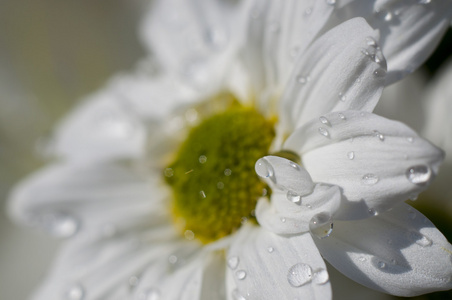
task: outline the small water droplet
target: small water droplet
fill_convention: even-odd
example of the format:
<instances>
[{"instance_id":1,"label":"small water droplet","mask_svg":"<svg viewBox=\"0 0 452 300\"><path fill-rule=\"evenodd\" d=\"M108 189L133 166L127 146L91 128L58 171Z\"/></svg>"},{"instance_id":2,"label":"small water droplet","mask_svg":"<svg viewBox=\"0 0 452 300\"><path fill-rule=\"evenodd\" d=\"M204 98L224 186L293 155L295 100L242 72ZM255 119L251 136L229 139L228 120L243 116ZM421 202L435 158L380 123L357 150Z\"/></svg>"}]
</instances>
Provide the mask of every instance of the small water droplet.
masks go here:
<instances>
[{"instance_id":1,"label":"small water droplet","mask_svg":"<svg viewBox=\"0 0 452 300\"><path fill-rule=\"evenodd\" d=\"M373 208L369 208L368 211L369 215L373 216L377 216L378 215L378 211Z\"/></svg>"},{"instance_id":2,"label":"small water droplet","mask_svg":"<svg viewBox=\"0 0 452 300\"><path fill-rule=\"evenodd\" d=\"M238 289L234 289L236 290L233 290L232 295L233 300L246 300L246 298L242 295L240 293Z\"/></svg>"},{"instance_id":3,"label":"small water droplet","mask_svg":"<svg viewBox=\"0 0 452 300\"><path fill-rule=\"evenodd\" d=\"M373 74L374 74L375 77L384 77L386 74L386 70L382 68L379 68L375 70Z\"/></svg>"},{"instance_id":4,"label":"small water droplet","mask_svg":"<svg viewBox=\"0 0 452 300\"><path fill-rule=\"evenodd\" d=\"M385 139L384 135L378 131L376 130L373 131L375 137L376 136L380 141L384 141Z\"/></svg>"},{"instance_id":5,"label":"small water droplet","mask_svg":"<svg viewBox=\"0 0 452 300\"><path fill-rule=\"evenodd\" d=\"M336 4L336 0L326 0L327 5L334 6Z\"/></svg>"},{"instance_id":6,"label":"small water droplet","mask_svg":"<svg viewBox=\"0 0 452 300\"><path fill-rule=\"evenodd\" d=\"M414 184L422 186L427 184L430 180L432 176L432 172L430 168L428 166L424 165L419 165L411 167L406 171L406 176L408 180Z\"/></svg>"},{"instance_id":7,"label":"small water droplet","mask_svg":"<svg viewBox=\"0 0 452 300\"><path fill-rule=\"evenodd\" d=\"M331 126L330 122L329 121L326 117L322 116L318 118L320 119L319 120L322 124L326 125Z\"/></svg>"},{"instance_id":8,"label":"small water droplet","mask_svg":"<svg viewBox=\"0 0 452 300\"><path fill-rule=\"evenodd\" d=\"M224 189L224 183L220 181L221 182L217 182L217 188L221 190L222 189Z\"/></svg>"},{"instance_id":9,"label":"small water droplet","mask_svg":"<svg viewBox=\"0 0 452 300\"><path fill-rule=\"evenodd\" d=\"M291 167L297 170L299 169L299 166L294 162L290 161L289 163Z\"/></svg>"},{"instance_id":10,"label":"small water droplet","mask_svg":"<svg viewBox=\"0 0 452 300\"><path fill-rule=\"evenodd\" d=\"M193 231L189 230L185 230L184 235L184 237L188 240L193 240L195 237L195 235Z\"/></svg>"},{"instance_id":11,"label":"small water droplet","mask_svg":"<svg viewBox=\"0 0 452 300\"><path fill-rule=\"evenodd\" d=\"M353 160L355 157L355 153L352 151L351 151L347 153L347 157L351 160Z\"/></svg>"},{"instance_id":12,"label":"small water droplet","mask_svg":"<svg viewBox=\"0 0 452 300\"><path fill-rule=\"evenodd\" d=\"M367 45L374 47L378 46L377 45L377 44L374 38L372 37L367 37L366 40Z\"/></svg>"},{"instance_id":13,"label":"small water droplet","mask_svg":"<svg viewBox=\"0 0 452 300\"><path fill-rule=\"evenodd\" d=\"M50 234L53 236L61 238L68 238L73 236L79 231L80 227L80 221L76 217L71 215L67 213L59 212L51 213L43 216L41 220L42 227Z\"/></svg>"},{"instance_id":14,"label":"small water droplet","mask_svg":"<svg viewBox=\"0 0 452 300\"><path fill-rule=\"evenodd\" d=\"M310 7L306 9L304 13L306 17L307 16L308 16L312 14L313 9Z\"/></svg>"},{"instance_id":15,"label":"small water droplet","mask_svg":"<svg viewBox=\"0 0 452 300\"><path fill-rule=\"evenodd\" d=\"M225 176L230 176L232 174L232 170L230 169L225 169L224 172Z\"/></svg>"},{"instance_id":16,"label":"small water droplet","mask_svg":"<svg viewBox=\"0 0 452 300\"><path fill-rule=\"evenodd\" d=\"M364 257L360 257L357 259L361 262L365 262L367 259Z\"/></svg>"},{"instance_id":17,"label":"small water droplet","mask_svg":"<svg viewBox=\"0 0 452 300\"><path fill-rule=\"evenodd\" d=\"M325 213L320 213L314 216L313 216L311 220L310 219L309 227L311 234L312 234L321 239L322 239L326 238L330 236L333 230L333 224L331 220L331 216L329 214Z\"/></svg>"},{"instance_id":18,"label":"small water droplet","mask_svg":"<svg viewBox=\"0 0 452 300\"><path fill-rule=\"evenodd\" d=\"M340 113L338 115L341 120L346 120L346 118L344 114Z\"/></svg>"},{"instance_id":19,"label":"small water droplet","mask_svg":"<svg viewBox=\"0 0 452 300\"><path fill-rule=\"evenodd\" d=\"M382 10L378 9L374 11L377 17L387 22L389 22L393 19L393 15L391 11L386 10Z\"/></svg>"},{"instance_id":20,"label":"small water droplet","mask_svg":"<svg viewBox=\"0 0 452 300\"><path fill-rule=\"evenodd\" d=\"M73 285L75 286L70 287L66 293L66 299L71 300L80 300L84 299L85 295L85 293L84 288L79 284Z\"/></svg>"},{"instance_id":21,"label":"small water droplet","mask_svg":"<svg viewBox=\"0 0 452 300\"><path fill-rule=\"evenodd\" d=\"M340 101L345 102L346 100L346 96L341 92L338 94Z\"/></svg>"},{"instance_id":22,"label":"small water droplet","mask_svg":"<svg viewBox=\"0 0 452 300\"><path fill-rule=\"evenodd\" d=\"M329 133L328 130L322 127L318 127L320 128L318 130L320 134L326 137L329 137Z\"/></svg>"},{"instance_id":23,"label":"small water droplet","mask_svg":"<svg viewBox=\"0 0 452 300\"><path fill-rule=\"evenodd\" d=\"M242 270L238 270L236 273L236 277L240 280L244 280L245 279L247 275L246 271Z\"/></svg>"},{"instance_id":24,"label":"small water droplet","mask_svg":"<svg viewBox=\"0 0 452 300\"><path fill-rule=\"evenodd\" d=\"M134 275L130 277L128 281L130 288L132 288L136 287L139 283L139 277L138 277Z\"/></svg>"},{"instance_id":25,"label":"small water droplet","mask_svg":"<svg viewBox=\"0 0 452 300\"><path fill-rule=\"evenodd\" d=\"M168 261L170 264L174 264L173 265L177 263L178 259L179 258L175 255L171 255L168 257Z\"/></svg>"},{"instance_id":26,"label":"small water droplet","mask_svg":"<svg viewBox=\"0 0 452 300\"><path fill-rule=\"evenodd\" d=\"M306 264L302 263L299 263L294 265L289 269L287 277L288 279L289 284L294 287L299 287L311 281L312 277L312 270L310 266Z\"/></svg>"},{"instance_id":27,"label":"small water droplet","mask_svg":"<svg viewBox=\"0 0 452 300\"><path fill-rule=\"evenodd\" d=\"M386 267L386 263L381 261L378 262L378 266L380 269L384 269Z\"/></svg>"},{"instance_id":28,"label":"small water droplet","mask_svg":"<svg viewBox=\"0 0 452 300\"><path fill-rule=\"evenodd\" d=\"M413 143L414 142L414 138L412 137L407 137L407 141L410 143Z\"/></svg>"},{"instance_id":29,"label":"small water droplet","mask_svg":"<svg viewBox=\"0 0 452 300\"><path fill-rule=\"evenodd\" d=\"M237 267L240 261L239 257L235 256L233 256L231 257L227 260L228 267L232 270L235 270Z\"/></svg>"},{"instance_id":30,"label":"small water droplet","mask_svg":"<svg viewBox=\"0 0 452 300\"><path fill-rule=\"evenodd\" d=\"M419 0L418 3L421 4L427 4L431 3L431 0Z\"/></svg>"},{"instance_id":31,"label":"small water droplet","mask_svg":"<svg viewBox=\"0 0 452 300\"><path fill-rule=\"evenodd\" d=\"M296 77L297 82L299 82L301 84L305 84L307 82L307 78L303 76L300 75Z\"/></svg>"},{"instance_id":32,"label":"small water droplet","mask_svg":"<svg viewBox=\"0 0 452 300\"><path fill-rule=\"evenodd\" d=\"M144 291L140 293L138 299L141 300L160 300L160 291L154 288L149 288Z\"/></svg>"},{"instance_id":33,"label":"small water droplet","mask_svg":"<svg viewBox=\"0 0 452 300\"><path fill-rule=\"evenodd\" d=\"M291 202L298 205L301 205L302 201L302 197L298 194L293 191L289 190L286 195L287 199Z\"/></svg>"},{"instance_id":34,"label":"small water droplet","mask_svg":"<svg viewBox=\"0 0 452 300\"><path fill-rule=\"evenodd\" d=\"M369 56L370 54L367 49L363 48L362 47L361 52L362 54L366 56Z\"/></svg>"},{"instance_id":35,"label":"small water droplet","mask_svg":"<svg viewBox=\"0 0 452 300\"><path fill-rule=\"evenodd\" d=\"M174 174L174 172L172 168L166 168L164 171L165 178L166 177L172 177Z\"/></svg>"},{"instance_id":36,"label":"small water droplet","mask_svg":"<svg viewBox=\"0 0 452 300\"><path fill-rule=\"evenodd\" d=\"M374 174L368 173L370 174L365 174L362 178L362 182L367 185L372 185L376 184L379 180L379 177Z\"/></svg>"},{"instance_id":37,"label":"small water droplet","mask_svg":"<svg viewBox=\"0 0 452 300\"><path fill-rule=\"evenodd\" d=\"M204 155L200 155L198 161L199 159L199 163L203 164L206 163L207 159L208 158Z\"/></svg>"},{"instance_id":38,"label":"small water droplet","mask_svg":"<svg viewBox=\"0 0 452 300\"><path fill-rule=\"evenodd\" d=\"M329 280L329 275L326 269L320 269L313 273L313 281L315 284L322 285L328 282Z\"/></svg>"},{"instance_id":39,"label":"small water droplet","mask_svg":"<svg viewBox=\"0 0 452 300\"><path fill-rule=\"evenodd\" d=\"M282 217L281 216L280 220L283 224L284 223L286 222L286 218Z\"/></svg>"},{"instance_id":40,"label":"small water droplet","mask_svg":"<svg viewBox=\"0 0 452 300\"><path fill-rule=\"evenodd\" d=\"M202 198L206 198L206 194L202 189L199 193Z\"/></svg>"},{"instance_id":41,"label":"small water droplet","mask_svg":"<svg viewBox=\"0 0 452 300\"><path fill-rule=\"evenodd\" d=\"M270 247L267 248L268 253L273 253L274 252L274 248L270 246Z\"/></svg>"}]
</instances>

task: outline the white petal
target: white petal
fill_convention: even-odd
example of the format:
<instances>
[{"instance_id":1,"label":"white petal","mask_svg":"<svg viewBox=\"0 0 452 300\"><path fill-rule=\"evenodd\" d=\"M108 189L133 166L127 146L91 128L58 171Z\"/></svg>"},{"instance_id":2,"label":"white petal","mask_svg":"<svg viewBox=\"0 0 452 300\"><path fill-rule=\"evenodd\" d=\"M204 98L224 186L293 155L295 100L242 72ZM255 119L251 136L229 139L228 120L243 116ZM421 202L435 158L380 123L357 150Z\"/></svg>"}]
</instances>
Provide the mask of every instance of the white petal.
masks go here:
<instances>
[{"instance_id":1,"label":"white petal","mask_svg":"<svg viewBox=\"0 0 452 300\"><path fill-rule=\"evenodd\" d=\"M278 236L261 228L244 225L237 234L236 238L227 254L228 268L227 267L228 287L229 298L241 300L240 296L250 299L292 299L296 298L309 299L331 299L331 289L325 265L310 235L306 234L288 237Z\"/></svg>"},{"instance_id":2,"label":"white petal","mask_svg":"<svg viewBox=\"0 0 452 300\"><path fill-rule=\"evenodd\" d=\"M82 229L97 229L86 232L97 233L105 226L115 226L115 223L122 223L126 228L129 221L137 222L140 220L146 223L153 221L149 214L154 213L155 220L165 219L167 213L161 201L169 194L156 182L147 181L135 173L114 165L101 164L95 165L70 165L64 164L51 166L32 175L15 188L10 197L9 209L12 216L18 221L40 227L54 235L64 237L72 236Z\"/></svg>"},{"instance_id":3,"label":"white petal","mask_svg":"<svg viewBox=\"0 0 452 300\"><path fill-rule=\"evenodd\" d=\"M314 187L314 185L308 172L303 168L297 164L287 159L276 156L266 156L261 158L256 162L255 167L256 173L268 183L272 188L284 191L291 191L301 196L303 196L311 193Z\"/></svg>"},{"instance_id":4,"label":"white petal","mask_svg":"<svg viewBox=\"0 0 452 300\"><path fill-rule=\"evenodd\" d=\"M144 148L146 138L144 126L133 112L119 100L118 94L110 92L107 90L98 92L98 93L88 98L68 116L63 120L55 134L53 145L51 145L53 151L57 156L68 157L79 160L106 160L120 158L136 157L141 156L145 149Z\"/></svg>"},{"instance_id":5,"label":"white petal","mask_svg":"<svg viewBox=\"0 0 452 300\"><path fill-rule=\"evenodd\" d=\"M264 198L260 199L256 207L256 216L259 224L269 231L279 234L294 234L306 232L312 229L316 232L320 227L327 228L339 207L341 202L341 193L339 187L320 184L316 184L314 191L310 194L302 197L299 195L288 192L286 193L275 190L272 191L271 200L271 204ZM317 223L319 218L322 219L322 224Z\"/></svg>"},{"instance_id":6,"label":"white petal","mask_svg":"<svg viewBox=\"0 0 452 300\"><path fill-rule=\"evenodd\" d=\"M291 0L285 1L259 1L254 1L248 14L247 43L245 51L245 64L251 72L255 93L260 93L265 89L272 88L276 85L280 88L284 86L293 68L293 62L306 48L316 36L318 32L326 22L332 11L333 7L325 2L312 0L302 1Z\"/></svg>"},{"instance_id":7,"label":"white petal","mask_svg":"<svg viewBox=\"0 0 452 300\"><path fill-rule=\"evenodd\" d=\"M197 88L204 89L217 88L225 74L225 70L230 64L230 57L235 53L238 42L241 38L240 30L233 30L240 25L239 9L242 4L228 1L201 1L166 0L164 1L156 1L151 5L147 16L142 22L140 34L143 41L157 57L158 61L163 64L164 69L178 76Z\"/></svg>"},{"instance_id":8,"label":"white petal","mask_svg":"<svg viewBox=\"0 0 452 300\"><path fill-rule=\"evenodd\" d=\"M286 132L290 132L312 118L329 112L349 109L356 110L372 111L376 104L383 89L386 71L386 63L377 45L378 35L362 18L355 18L336 27L319 38L307 49L299 59L284 94L282 101L283 116L282 121Z\"/></svg>"},{"instance_id":9,"label":"white petal","mask_svg":"<svg viewBox=\"0 0 452 300\"><path fill-rule=\"evenodd\" d=\"M449 26L452 15L452 6L450 1L396 1L386 0L364 1L355 0L348 3L335 11L327 27L330 28L350 18L358 16L364 17L373 28L378 29L381 35L381 47L388 63L388 69L387 84L390 84L400 79L404 76L412 72L422 64L434 50L439 42L442 36Z\"/></svg>"},{"instance_id":10,"label":"white petal","mask_svg":"<svg viewBox=\"0 0 452 300\"><path fill-rule=\"evenodd\" d=\"M329 126L318 120L314 120L298 129L286 142L283 148L302 154L303 165L308 171L315 182L323 182L340 186L343 190L344 195L348 201L342 205L337 217L343 219L354 219L365 218L386 210L396 203L415 196L426 188L436 175L443 158L443 152L425 140L421 138L412 130L401 123L389 120L370 113L353 111L325 114Z\"/></svg>"},{"instance_id":11,"label":"white petal","mask_svg":"<svg viewBox=\"0 0 452 300\"><path fill-rule=\"evenodd\" d=\"M376 217L360 221L339 221L334 223L334 231L329 238L315 241L323 257L341 272L354 280L371 288L399 296L412 296L439 290L452 289L452 247L443 236L428 219L408 205L402 203L390 211Z\"/></svg>"}]
</instances>

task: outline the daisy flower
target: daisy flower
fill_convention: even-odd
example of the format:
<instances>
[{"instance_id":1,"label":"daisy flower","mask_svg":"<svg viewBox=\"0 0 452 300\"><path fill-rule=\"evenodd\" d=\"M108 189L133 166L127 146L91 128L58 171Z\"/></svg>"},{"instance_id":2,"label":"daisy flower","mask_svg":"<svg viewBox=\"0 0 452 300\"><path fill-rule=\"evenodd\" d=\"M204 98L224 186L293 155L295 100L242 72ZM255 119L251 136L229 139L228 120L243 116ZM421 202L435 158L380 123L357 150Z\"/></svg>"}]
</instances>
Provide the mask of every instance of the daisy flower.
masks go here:
<instances>
[{"instance_id":1,"label":"daisy flower","mask_svg":"<svg viewBox=\"0 0 452 300\"><path fill-rule=\"evenodd\" d=\"M396 295L409 296L452 287L452 247L431 222L403 201L425 190L437 173L444 153L406 126L371 113L385 85L396 81L419 66L432 51L449 24L450 1L276 1L197 1L167 0L155 2L148 17L143 21L141 35L155 55L159 73L150 76L143 61L135 74L118 76L69 115L58 128L49 151L58 159L20 184L12 193L10 211L17 221L43 228L55 236L72 237L64 245L47 279L34 295L35 299L331 299L331 286L323 257L345 275L371 288Z\"/></svg>"}]
</instances>

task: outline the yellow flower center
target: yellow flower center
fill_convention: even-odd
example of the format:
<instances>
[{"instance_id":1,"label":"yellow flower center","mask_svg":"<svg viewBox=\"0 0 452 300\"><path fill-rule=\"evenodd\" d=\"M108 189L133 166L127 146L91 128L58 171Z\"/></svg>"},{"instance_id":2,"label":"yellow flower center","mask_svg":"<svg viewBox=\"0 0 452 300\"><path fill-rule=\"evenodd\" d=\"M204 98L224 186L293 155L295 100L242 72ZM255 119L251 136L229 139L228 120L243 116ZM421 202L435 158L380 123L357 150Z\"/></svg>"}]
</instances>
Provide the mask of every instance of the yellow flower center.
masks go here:
<instances>
[{"instance_id":1,"label":"yellow flower center","mask_svg":"<svg viewBox=\"0 0 452 300\"><path fill-rule=\"evenodd\" d=\"M257 200L265 193L266 186L257 176L254 169L255 162L260 158L268 154L269 148L275 135L273 122L266 119L254 109L235 105L226 110L206 118L197 126L191 129L186 140L182 144L173 163L165 170L165 180L172 187L173 195L173 202L172 209L175 223L187 239L197 238L205 244L233 233L246 221L254 219L254 210Z\"/></svg>"}]
</instances>

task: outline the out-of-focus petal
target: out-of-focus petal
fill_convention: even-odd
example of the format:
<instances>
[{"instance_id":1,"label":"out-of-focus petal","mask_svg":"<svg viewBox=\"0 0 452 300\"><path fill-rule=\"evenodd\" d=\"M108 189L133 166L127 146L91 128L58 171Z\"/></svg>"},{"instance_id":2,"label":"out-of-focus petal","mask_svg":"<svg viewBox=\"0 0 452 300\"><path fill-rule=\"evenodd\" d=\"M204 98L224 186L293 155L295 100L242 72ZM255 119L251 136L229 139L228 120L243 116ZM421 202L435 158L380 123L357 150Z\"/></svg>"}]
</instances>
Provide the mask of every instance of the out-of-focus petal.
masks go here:
<instances>
[{"instance_id":1,"label":"out-of-focus petal","mask_svg":"<svg viewBox=\"0 0 452 300\"><path fill-rule=\"evenodd\" d=\"M308 171L315 182L323 182L340 186L347 201L343 203L337 217L343 219L355 219L366 218L389 209L398 202L417 196L417 194L426 189L437 173L444 156L442 151L420 137L410 128L399 122L389 120L370 113L355 111L346 111L327 114L321 118L313 120L293 133L285 143L284 148L298 153L302 155L303 165Z\"/></svg>"},{"instance_id":2,"label":"out-of-focus petal","mask_svg":"<svg viewBox=\"0 0 452 300\"><path fill-rule=\"evenodd\" d=\"M344 23L327 32L313 43L302 55L298 60L282 99L282 122L285 132L290 132L312 118L332 111L349 110L357 110L372 111L378 101L384 86L386 70L386 62L377 45L378 35L362 18L355 18Z\"/></svg>"},{"instance_id":3,"label":"out-of-focus petal","mask_svg":"<svg viewBox=\"0 0 452 300\"><path fill-rule=\"evenodd\" d=\"M369 219L358 221L335 221L333 233L328 238L315 241L323 257L342 273L354 280L373 289L400 296L413 296L434 291L452 289L452 247L446 239L427 218L407 204L402 203L385 213Z\"/></svg>"}]
</instances>

